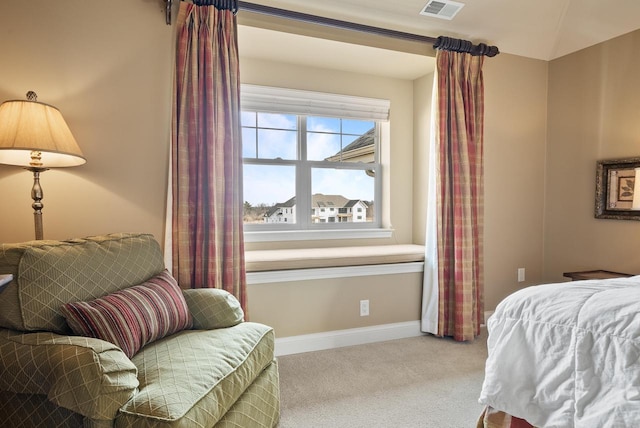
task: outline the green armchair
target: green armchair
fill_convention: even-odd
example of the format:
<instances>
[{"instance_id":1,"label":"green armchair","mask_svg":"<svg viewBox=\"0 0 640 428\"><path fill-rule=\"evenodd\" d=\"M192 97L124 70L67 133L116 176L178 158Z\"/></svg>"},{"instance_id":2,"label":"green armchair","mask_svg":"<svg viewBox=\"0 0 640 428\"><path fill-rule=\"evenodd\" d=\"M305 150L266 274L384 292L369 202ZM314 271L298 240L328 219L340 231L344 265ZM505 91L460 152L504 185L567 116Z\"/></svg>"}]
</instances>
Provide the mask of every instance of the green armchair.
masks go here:
<instances>
[{"instance_id":1,"label":"green armchair","mask_svg":"<svg viewBox=\"0 0 640 428\"><path fill-rule=\"evenodd\" d=\"M94 337L74 335L60 309L64 304L92 301L132 288L158 275L164 270L163 259L158 243L148 234L114 234L67 241L35 241L19 244L0 244L0 274L13 274L13 280L0 293L0 419L9 426L76 427L274 427L279 419L279 393L277 364L274 355L274 332L269 326L243 321L244 315L237 300L226 291L214 289L181 290L192 320L191 327L147 343L130 358L116 344Z\"/></svg>"}]
</instances>

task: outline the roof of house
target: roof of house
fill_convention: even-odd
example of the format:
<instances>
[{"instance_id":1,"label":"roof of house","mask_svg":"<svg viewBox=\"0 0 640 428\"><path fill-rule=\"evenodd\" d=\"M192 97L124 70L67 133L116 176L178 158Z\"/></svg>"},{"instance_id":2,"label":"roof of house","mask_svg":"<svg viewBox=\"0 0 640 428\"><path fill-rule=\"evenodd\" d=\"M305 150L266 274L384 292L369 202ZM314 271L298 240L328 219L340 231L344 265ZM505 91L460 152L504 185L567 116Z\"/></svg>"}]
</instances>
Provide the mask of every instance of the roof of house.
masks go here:
<instances>
[{"instance_id":1,"label":"roof of house","mask_svg":"<svg viewBox=\"0 0 640 428\"><path fill-rule=\"evenodd\" d=\"M341 195L327 195L318 193L312 195L312 207L318 207L322 208L326 207L331 208L337 208L344 207L349 200Z\"/></svg>"},{"instance_id":2,"label":"roof of house","mask_svg":"<svg viewBox=\"0 0 640 428\"><path fill-rule=\"evenodd\" d=\"M276 213L280 208L290 208L295 206L296 204L296 197L293 197L283 203L277 203L267 211L264 215L264 217L270 217Z\"/></svg>"},{"instance_id":3,"label":"roof of house","mask_svg":"<svg viewBox=\"0 0 640 428\"><path fill-rule=\"evenodd\" d=\"M335 160L351 152L370 146L373 148L374 142L375 132L375 128L372 128L366 132L345 147L334 155L327 158L324 160Z\"/></svg>"},{"instance_id":4,"label":"roof of house","mask_svg":"<svg viewBox=\"0 0 640 428\"><path fill-rule=\"evenodd\" d=\"M286 208L294 207L296 204L296 197L293 197L283 203L277 204L280 207L288 207Z\"/></svg>"},{"instance_id":5,"label":"roof of house","mask_svg":"<svg viewBox=\"0 0 640 428\"><path fill-rule=\"evenodd\" d=\"M367 204L364 201L360 200L349 200L345 206L343 207L347 208L351 208L354 207L357 203L361 202L366 208Z\"/></svg>"},{"instance_id":6,"label":"roof of house","mask_svg":"<svg viewBox=\"0 0 640 428\"><path fill-rule=\"evenodd\" d=\"M360 202L367 206L367 204L363 201L354 199L350 200L341 195L327 195L318 193L313 195L312 196L312 207L323 208L351 208ZM270 217L277 213L280 208L293 208L296 204L296 198L293 197L283 203L277 203L264 214L265 217Z\"/></svg>"},{"instance_id":7,"label":"roof of house","mask_svg":"<svg viewBox=\"0 0 640 428\"><path fill-rule=\"evenodd\" d=\"M370 130L363 134L347 146L343 148L342 152L346 152L374 144L375 128L371 128Z\"/></svg>"}]
</instances>

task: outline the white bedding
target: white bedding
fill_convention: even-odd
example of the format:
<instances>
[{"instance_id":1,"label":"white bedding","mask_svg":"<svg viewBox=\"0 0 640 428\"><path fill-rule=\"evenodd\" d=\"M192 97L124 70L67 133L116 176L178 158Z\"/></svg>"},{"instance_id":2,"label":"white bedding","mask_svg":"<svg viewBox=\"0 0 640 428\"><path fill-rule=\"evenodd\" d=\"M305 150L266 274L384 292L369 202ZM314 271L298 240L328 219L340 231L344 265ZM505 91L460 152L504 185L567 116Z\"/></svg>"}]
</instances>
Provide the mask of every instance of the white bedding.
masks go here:
<instances>
[{"instance_id":1,"label":"white bedding","mask_svg":"<svg viewBox=\"0 0 640 428\"><path fill-rule=\"evenodd\" d=\"M528 421L531 425L547 428L558 427L567 428L640 427L640 275L631 278L585 281L534 286L518 291L501 302L487 322L489 355L487 360L485 378L479 402Z\"/></svg>"}]
</instances>

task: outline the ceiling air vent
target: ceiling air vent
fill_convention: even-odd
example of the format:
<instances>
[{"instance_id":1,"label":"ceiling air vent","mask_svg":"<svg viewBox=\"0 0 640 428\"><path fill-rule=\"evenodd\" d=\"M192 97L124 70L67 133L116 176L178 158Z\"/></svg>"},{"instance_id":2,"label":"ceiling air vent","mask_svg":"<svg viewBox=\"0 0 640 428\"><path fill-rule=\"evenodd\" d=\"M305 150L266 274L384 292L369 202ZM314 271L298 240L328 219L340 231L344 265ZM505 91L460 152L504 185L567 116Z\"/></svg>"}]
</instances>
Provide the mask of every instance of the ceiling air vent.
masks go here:
<instances>
[{"instance_id":1,"label":"ceiling air vent","mask_svg":"<svg viewBox=\"0 0 640 428\"><path fill-rule=\"evenodd\" d=\"M422 15L439 18L441 19L452 20L455 16L462 8L465 4L457 2L446 0L430 0L426 5L420 13Z\"/></svg>"}]
</instances>

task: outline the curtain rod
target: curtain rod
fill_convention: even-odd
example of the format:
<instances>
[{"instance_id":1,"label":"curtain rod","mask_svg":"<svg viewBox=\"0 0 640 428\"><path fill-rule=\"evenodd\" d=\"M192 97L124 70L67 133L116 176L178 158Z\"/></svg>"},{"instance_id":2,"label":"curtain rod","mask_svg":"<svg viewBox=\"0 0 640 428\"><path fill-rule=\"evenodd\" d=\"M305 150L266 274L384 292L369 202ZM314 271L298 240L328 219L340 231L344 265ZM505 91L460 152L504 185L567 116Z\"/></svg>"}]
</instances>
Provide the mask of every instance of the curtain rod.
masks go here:
<instances>
[{"instance_id":1,"label":"curtain rod","mask_svg":"<svg viewBox=\"0 0 640 428\"><path fill-rule=\"evenodd\" d=\"M483 43L476 45L469 41L441 36L437 38L382 28L329 18L262 5L252 3L243 1L238 1L238 8L241 10L272 16L331 27L341 29L361 32L376 35L431 44L435 48L460 52L467 52L473 55L485 55L491 57L496 55L500 52L496 46L489 46Z\"/></svg>"},{"instance_id":2,"label":"curtain rod","mask_svg":"<svg viewBox=\"0 0 640 428\"><path fill-rule=\"evenodd\" d=\"M199 2L215 4L219 3L228 9L232 3L234 12L238 9L256 13L336 28L346 30L356 31L374 35L419 42L430 44L435 48L460 52L467 52L473 55L484 55L492 57L499 53L497 46L489 46L483 43L476 45L469 41L441 36L437 38L393 30L313 15L274 7L261 5L244 1L228 0L209 1L201 0ZM167 24L171 24L171 17L170 13L172 0L165 0L167 12Z\"/></svg>"}]
</instances>

